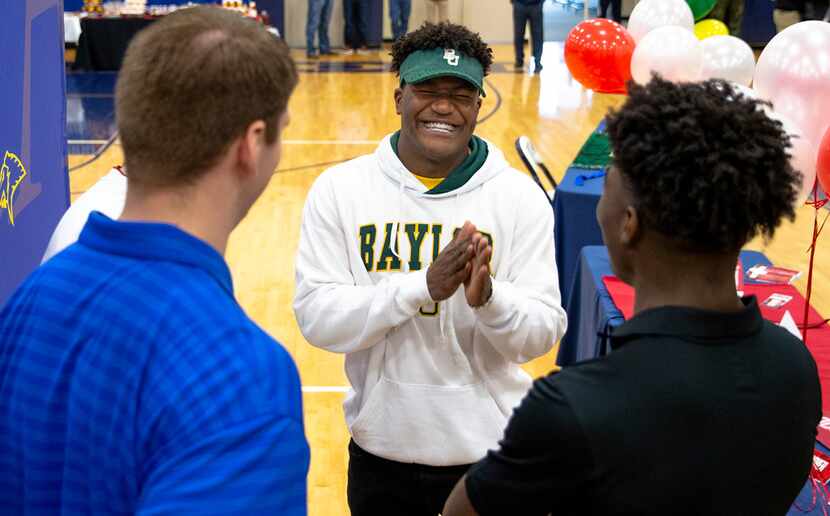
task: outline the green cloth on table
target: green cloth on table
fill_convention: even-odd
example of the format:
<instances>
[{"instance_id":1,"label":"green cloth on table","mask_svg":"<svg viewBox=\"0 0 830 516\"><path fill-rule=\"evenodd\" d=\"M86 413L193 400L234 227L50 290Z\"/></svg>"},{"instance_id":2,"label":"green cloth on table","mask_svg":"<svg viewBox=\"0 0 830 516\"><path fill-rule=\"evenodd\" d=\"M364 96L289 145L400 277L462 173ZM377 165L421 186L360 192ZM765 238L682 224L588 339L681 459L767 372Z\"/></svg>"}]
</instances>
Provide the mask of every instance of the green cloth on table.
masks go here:
<instances>
[{"instance_id":1,"label":"green cloth on table","mask_svg":"<svg viewBox=\"0 0 830 516\"><path fill-rule=\"evenodd\" d=\"M572 163L573 167L593 169L603 169L611 162L611 148L609 139L606 132L595 131L587 140Z\"/></svg>"}]
</instances>

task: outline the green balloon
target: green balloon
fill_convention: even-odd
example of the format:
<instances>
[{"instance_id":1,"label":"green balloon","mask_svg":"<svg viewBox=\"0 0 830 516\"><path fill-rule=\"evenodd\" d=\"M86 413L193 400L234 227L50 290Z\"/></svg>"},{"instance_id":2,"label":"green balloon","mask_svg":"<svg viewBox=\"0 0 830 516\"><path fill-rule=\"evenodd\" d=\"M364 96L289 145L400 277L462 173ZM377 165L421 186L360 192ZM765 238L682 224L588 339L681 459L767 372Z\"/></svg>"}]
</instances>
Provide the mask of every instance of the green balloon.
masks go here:
<instances>
[{"instance_id":1,"label":"green balloon","mask_svg":"<svg viewBox=\"0 0 830 516\"><path fill-rule=\"evenodd\" d=\"M715 5L717 0L686 0L692 11L695 21L697 21L705 17L711 12Z\"/></svg>"}]
</instances>

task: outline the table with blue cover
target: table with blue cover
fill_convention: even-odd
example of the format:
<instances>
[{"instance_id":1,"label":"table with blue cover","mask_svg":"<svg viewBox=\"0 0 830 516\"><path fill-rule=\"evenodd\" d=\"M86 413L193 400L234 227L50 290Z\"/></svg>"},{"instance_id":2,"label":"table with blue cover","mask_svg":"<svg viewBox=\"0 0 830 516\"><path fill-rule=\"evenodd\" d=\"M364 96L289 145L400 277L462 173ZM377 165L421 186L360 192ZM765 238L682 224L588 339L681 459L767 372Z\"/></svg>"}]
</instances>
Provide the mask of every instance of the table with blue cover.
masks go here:
<instances>
[{"instance_id":1,"label":"table with blue cover","mask_svg":"<svg viewBox=\"0 0 830 516\"><path fill-rule=\"evenodd\" d=\"M571 297L568 304L568 330L560 345L557 362L561 366L565 366L604 355L610 351L608 338L611 328L621 325L624 321L622 313L615 305L602 280L603 276L613 275L606 246L587 246L582 249L578 256L578 266L571 290ZM806 515L824 515L820 502L815 501L812 485L808 480L787 516ZM741 251L740 258L744 271L757 264L769 265L770 261L760 251ZM830 454L827 448L817 442L816 447L826 453ZM752 493L736 493L736 496L752 496ZM817 500L823 499L821 493L815 493Z\"/></svg>"},{"instance_id":2,"label":"table with blue cover","mask_svg":"<svg viewBox=\"0 0 830 516\"><path fill-rule=\"evenodd\" d=\"M623 314L615 305L602 280L603 276L613 275L606 246L585 246L578 255L578 265L569 290L570 296L567 301L568 331L561 341L557 357L557 365L565 366L607 354L609 350L607 337L611 328L618 326L624 322ZM739 253L744 272L756 264L769 265L770 261L761 252L744 250Z\"/></svg>"},{"instance_id":3,"label":"table with blue cover","mask_svg":"<svg viewBox=\"0 0 830 516\"><path fill-rule=\"evenodd\" d=\"M553 201L553 206L555 219L554 234L555 248L561 297L564 308L568 309L569 290L578 266L578 256L584 246L603 244L601 233L596 218L596 207L604 187L604 178L599 170L571 166L557 187Z\"/></svg>"}]
</instances>

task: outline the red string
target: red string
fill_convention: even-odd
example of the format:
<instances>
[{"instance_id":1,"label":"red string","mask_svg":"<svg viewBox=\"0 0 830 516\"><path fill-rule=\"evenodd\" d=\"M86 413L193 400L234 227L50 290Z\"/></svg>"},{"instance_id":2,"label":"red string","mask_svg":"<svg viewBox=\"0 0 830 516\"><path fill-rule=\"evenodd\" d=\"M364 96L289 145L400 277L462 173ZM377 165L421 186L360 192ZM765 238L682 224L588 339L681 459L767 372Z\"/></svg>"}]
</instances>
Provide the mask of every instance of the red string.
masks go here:
<instances>
[{"instance_id":1,"label":"red string","mask_svg":"<svg viewBox=\"0 0 830 516\"><path fill-rule=\"evenodd\" d=\"M807 205L816 207L816 209L819 209L823 207L829 202L830 202L830 198L826 198L824 199L815 199L811 201L806 201L805 204ZM816 190L817 190L814 186L814 198L816 195Z\"/></svg>"},{"instance_id":2,"label":"red string","mask_svg":"<svg viewBox=\"0 0 830 516\"><path fill-rule=\"evenodd\" d=\"M828 516L827 507L830 503L830 492L826 486L823 483L813 476L815 470L813 466L811 470L810 480L811 490L811 502L809 507L805 509L798 505L797 501L794 501L792 505L799 511L803 513L808 513L813 511L818 503L822 509L823 516Z\"/></svg>"},{"instance_id":3,"label":"red string","mask_svg":"<svg viewBox=\"0 0 830 516\"><path fill-rule=\"evenodd\" d=\"M806 510L798 505L797 501L793 501L793 506L799 511L803 513L807 513L812 511L815 508L817 499L817 490L815 484L815 480L810 476L811 484L811 488L812 498L810 506Z\"/></svg>"},{"instance_id":4,"label":"red string","mask_svg":"<svg viewBox=\"0 0 830 516\"><path fill-rule=\"evenodd\" d=\"M818 211L828 203L828 199L817 200L817 183L813 190L813 200L805 203L815 208L812 242L809 249L810 255L808 270L808 276L804 317L803 332L803 340L806 345L807 341L807 331L810 327L808 324L808 319L812 286L812 277L816 244L818 237L827 221L827 215L820 227L818 225ZM812 465L810 478L812 497L810 508L804 510L795 503L792 505L798 510L805 513L810 512L816 507L820 493L822 512L824 516L828 516L827 507L830 503L830 492L825 484L816 478L815 464Z\"/></svg>"},{"instance_id":5,"label":"red string","mask_svg":"<svg viewBox=\"0 0 830 516\"><path fill-rule=\"evenodd\" d=\"M813 200L806 203L814 207L814 217L813 234L809 250L810 254L808 269L808 276L805 300L805 307L803 321L803 341L806 345L808 339L807 335L810 327L808 323L812 286L814 259L816 244L819 235L821 231L818 226L818 212L820 208L827 204L828 199L818 200L818 184L816 183L813 189ZM822 230L827 220L826 216L821 226Z\"/></svg>"}]
</instances>

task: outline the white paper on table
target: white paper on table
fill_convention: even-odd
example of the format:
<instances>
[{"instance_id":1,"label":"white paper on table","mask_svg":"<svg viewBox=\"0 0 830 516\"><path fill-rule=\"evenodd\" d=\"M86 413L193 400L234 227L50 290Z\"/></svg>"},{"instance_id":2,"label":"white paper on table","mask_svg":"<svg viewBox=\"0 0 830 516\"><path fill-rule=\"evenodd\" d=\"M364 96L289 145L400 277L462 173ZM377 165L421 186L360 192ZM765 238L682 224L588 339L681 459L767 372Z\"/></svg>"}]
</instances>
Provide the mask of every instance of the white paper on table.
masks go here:
<instances>
[{"instance_id":1,"label":"white paper on table","mask_svg":"<svg viewBox=\"0 0 830 516\"><path fill-rule=\"evenodd\" d=\"M804 340L789 310L787 310L778 325L784 328L797 337L802 340Z\"/></svg>"}]
</instances>

